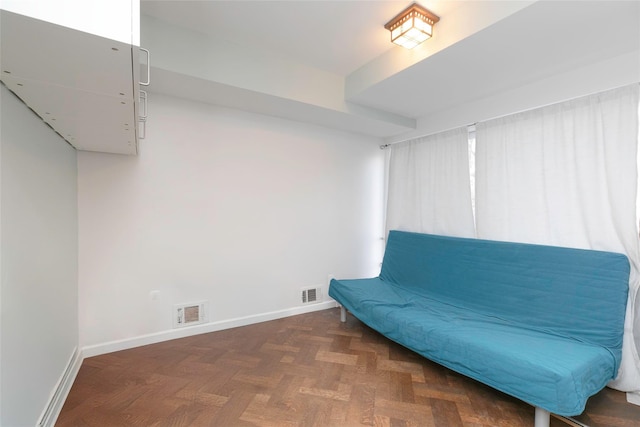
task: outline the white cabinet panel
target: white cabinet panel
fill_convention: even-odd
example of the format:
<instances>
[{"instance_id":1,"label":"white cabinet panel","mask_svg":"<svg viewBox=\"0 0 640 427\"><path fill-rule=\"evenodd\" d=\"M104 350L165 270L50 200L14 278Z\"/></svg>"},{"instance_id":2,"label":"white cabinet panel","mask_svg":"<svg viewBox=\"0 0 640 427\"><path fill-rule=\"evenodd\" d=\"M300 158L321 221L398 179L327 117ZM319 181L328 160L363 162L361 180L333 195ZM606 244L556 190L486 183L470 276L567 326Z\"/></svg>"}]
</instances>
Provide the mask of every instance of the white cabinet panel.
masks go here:
<instances>
[{"instance_id":1,"label":"white cabinet panel","mask_svg":"<svg viewBox=\"0 0 640 427\"><path fill-rule=\"evenodd\" d=\"M137 102L139 69L138 64L139 48L130 44L76 30L19 14L0 10L0 80L67 141L78 149L123 154L137 154Z\"/></svg>"},{"instance_id":2,"label":"white cabinet panel","mask_svg":"<svg viewBox=\"0 0 640 427\"><path fill-rule=\"evenodd\" d=\"M140 40L140 5L139 0L34 0L1 0L1 9L27 16L77 30L133 45L139 46Z\"/></svg>"}]
</instances>

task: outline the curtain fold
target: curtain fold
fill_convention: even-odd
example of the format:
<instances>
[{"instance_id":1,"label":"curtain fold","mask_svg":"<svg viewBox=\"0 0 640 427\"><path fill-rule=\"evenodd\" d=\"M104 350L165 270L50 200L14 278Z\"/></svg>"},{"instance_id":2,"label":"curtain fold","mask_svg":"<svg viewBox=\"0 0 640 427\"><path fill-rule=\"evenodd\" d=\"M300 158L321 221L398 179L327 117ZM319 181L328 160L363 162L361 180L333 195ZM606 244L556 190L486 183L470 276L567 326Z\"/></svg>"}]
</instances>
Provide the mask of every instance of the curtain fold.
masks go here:
<instances>
[{"instance_id":1,"label":"curtain fold","mask_svg":"<svg viewBox=\"0 0 640 427\"><path fill-rule=\"evenodd\" d=\"M466 127L449 131L390 146L389 171L386 222L386 234L390 229L463 237L475 237L475 230L471 202L468 151L468 141Z\"/></svg>"},{"instance_id":2,"label":"curtain fold","mask_svg":"<svg viewBox=\"0 0 640 427\"><path fill-rule=\"evenodd\" d=\"M476 224L478 238L525 242L620 252L627 255L631 264L630 288L625 327L622 362L618 377L609 385L623 391L640 391L640 321L636 319L640 304L638 289L640 253L636 219L638 132L639 85L629 86L477 124L476 131Z\"/></svg>"}]
</instances>

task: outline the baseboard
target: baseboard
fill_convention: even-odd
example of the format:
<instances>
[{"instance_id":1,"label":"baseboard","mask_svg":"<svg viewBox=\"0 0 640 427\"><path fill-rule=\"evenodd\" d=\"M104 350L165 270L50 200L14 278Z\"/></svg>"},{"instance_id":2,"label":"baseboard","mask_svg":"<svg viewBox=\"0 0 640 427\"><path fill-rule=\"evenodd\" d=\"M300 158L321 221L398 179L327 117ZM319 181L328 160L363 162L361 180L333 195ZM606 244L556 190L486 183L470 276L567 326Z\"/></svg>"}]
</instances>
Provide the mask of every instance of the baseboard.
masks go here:
<instances>
[{"instance_id":1,"label":"baseboard","mask_svg":"<svg viewBox=\"0 0 640 427\"><path fill-rule=\"evenodd\" d=\"M82 356L86 358L156 343L195 335L223 330L277 319L337 307L335 300L330 300L315 304L311 304L278 311L264 313L243 317L191 326L178 329L173 329L126 339L82 347Z\"/></svg>"},{"instance_id":2,"label":"baseboard","mask_svg":"<svg viewBox=\"0 0 640 427\"><path fill-rule=\"evenodd\" d=\"M640 392L627 392L626 394L627 402L640 406Z\"/></svg>"},{"instance_id":3,"label":"baseboard","mask_svg":"<svg viewBox=\"0 0 640 427\"><path fill-rule=\"evenodd\" d=\"M76 347L72 353L66 367L53 390L49 399L48 403L40 417L36 427L53 427L57 419L82 364L82 352Z\"/></svg>"}]
</instances>

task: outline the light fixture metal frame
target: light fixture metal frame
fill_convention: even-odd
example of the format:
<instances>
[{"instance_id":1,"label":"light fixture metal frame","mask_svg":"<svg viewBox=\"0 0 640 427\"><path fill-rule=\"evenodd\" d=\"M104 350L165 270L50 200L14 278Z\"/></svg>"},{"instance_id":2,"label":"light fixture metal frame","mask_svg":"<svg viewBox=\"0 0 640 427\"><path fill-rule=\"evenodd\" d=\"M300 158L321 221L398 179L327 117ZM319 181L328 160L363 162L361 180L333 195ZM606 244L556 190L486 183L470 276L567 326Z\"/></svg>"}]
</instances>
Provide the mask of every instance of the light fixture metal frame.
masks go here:
<instances>
[{"instance_id":1,"label":"light fixture metal frame","mask_svg":"<svg viewBox=\"0 0 640 427\"><path fill-rule=\"evenodd\" d=\"M394 39L393 35L393 31L404 24L407 21L411 19L419 19L430 25L432 29L431 33L428 33L420 29L417 29L428 36L425 40L433 36L433 25L438 22L440 18L425 8L416 3L413 3L385 24L385 29L389 30L391 35L391 41L395 44L403 46L395 41L412 29L417 27L414 26L398 35Z\"/></svg>"}]
</instances>

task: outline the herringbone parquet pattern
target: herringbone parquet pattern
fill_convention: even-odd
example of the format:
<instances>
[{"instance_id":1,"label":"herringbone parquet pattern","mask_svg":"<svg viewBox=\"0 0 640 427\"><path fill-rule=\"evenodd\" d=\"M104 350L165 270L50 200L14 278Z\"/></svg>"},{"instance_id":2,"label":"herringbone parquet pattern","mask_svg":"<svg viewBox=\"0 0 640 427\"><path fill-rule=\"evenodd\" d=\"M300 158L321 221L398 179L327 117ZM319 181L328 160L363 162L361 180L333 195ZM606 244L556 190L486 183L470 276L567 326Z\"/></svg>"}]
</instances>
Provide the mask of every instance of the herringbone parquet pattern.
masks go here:
<instances>
[{"instance_id":1,"label":"herringbone parquet pattern","mask_svg":"<svg viewBox=\"0 0 640 427\"><path fill-rule=\"evenodd\" d=\"M346 324L339 323L339 309L332 309L219 332L200 335L85 359L56 426L220 426L224 427L247 426L413 426L466 427L533 426L533 407L429 361L379 335L350 315ZM628 427L640 425L640 407L628 404L623 393L607 389L590 399L586 412L576 419L593 427L602 426ZM552 426L566 426L563 422L552 418Z\"/></svg>"}]
</instances>

